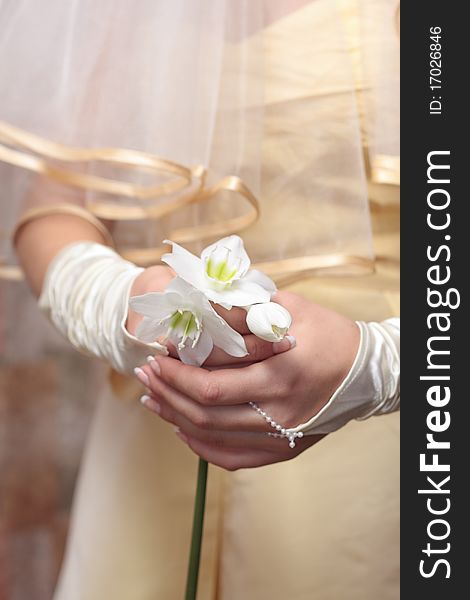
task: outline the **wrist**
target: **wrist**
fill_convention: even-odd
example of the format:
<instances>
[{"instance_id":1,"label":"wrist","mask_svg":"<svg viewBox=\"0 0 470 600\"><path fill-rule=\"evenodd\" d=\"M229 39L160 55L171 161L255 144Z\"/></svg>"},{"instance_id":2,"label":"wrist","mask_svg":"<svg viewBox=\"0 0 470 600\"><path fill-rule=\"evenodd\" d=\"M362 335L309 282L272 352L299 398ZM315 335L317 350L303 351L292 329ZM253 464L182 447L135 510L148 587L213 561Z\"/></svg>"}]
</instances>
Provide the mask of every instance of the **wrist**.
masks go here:
<instances>
[{"instance_id":1,"label":"wrist","mask_svg":"<svg viewBox=\"0 0 470 600\"><path fill-rule=\"evenodd\" d=\"M131 373L135 367L144 362L147 355L157 353L167 354L166 348L157 343L142 343L127 332L124 325L128 314L129 293L135 281L145 270L121 258L114 250L94 242L77 242L62 249L49 265L39 302L40 307L58 329L72 344L78 351L106 360L114 368L123 373Z\"/></svg>"},{"instance_id":2,"label":"wrist","mask_svg":"<svg viewBox=\"0 0 470 600\"><path fill-rule=\"evenodd\" d=\"M141 295L151 292L160 292L164 290L173 277L171 270L168 267L158 265L147 268L136 276L132 284L130 290L129 297ZM134 311L129 306L125 328L130 334L134 335L138 324L142 320L142 316Z\"/></svg>"},{"instance_id":3,"label":"wrist","mask_svg":"<svg viewBox=\"0 0 470 600\"><path fill-rule=\"evenodd\" d=\"M343 381L328 401L308 422L298 426L294 429L309 434L329 433L338 429L352 419L363 420L373 415L389 413L399 408L400 392L399 319L390 319L381 323L372 323L357 322L360 332L360 343L353 363Z\"/></svg>"},{"instance_id":4,"label":"wrist","mask_svg":"<svg viewBox=\"0 0 470 600\"><path fill-rule=\"evenodd\" d=\"M144 294L150 292L158 292L164 290L173 277L171 270L168 267L160 265L156 265L147 268L136 277L131 287L130 294L131 296Z\"/></svg>"}]
</instances>

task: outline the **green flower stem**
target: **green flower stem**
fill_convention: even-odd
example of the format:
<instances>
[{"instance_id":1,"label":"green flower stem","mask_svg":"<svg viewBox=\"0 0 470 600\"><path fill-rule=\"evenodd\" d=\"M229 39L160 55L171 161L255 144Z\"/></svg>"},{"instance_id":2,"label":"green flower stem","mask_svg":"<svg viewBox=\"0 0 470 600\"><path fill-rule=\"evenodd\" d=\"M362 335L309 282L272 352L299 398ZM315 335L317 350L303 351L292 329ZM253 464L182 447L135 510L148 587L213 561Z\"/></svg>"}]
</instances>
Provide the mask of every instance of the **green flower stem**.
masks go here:
<instances>
[{"instance_id":1,"label":"green flower stem","mask_svg":"<svg viewBox=\"0 0 470 600\"><path fill-rule=\"evenodd\" d=\"M194 510L193 524L191 545L185 596L185 600L196 600L202 539L205 508L206 487L207 481L208 464L204 459L199 459L197 482Z\"/></svg>"}]
</instances>

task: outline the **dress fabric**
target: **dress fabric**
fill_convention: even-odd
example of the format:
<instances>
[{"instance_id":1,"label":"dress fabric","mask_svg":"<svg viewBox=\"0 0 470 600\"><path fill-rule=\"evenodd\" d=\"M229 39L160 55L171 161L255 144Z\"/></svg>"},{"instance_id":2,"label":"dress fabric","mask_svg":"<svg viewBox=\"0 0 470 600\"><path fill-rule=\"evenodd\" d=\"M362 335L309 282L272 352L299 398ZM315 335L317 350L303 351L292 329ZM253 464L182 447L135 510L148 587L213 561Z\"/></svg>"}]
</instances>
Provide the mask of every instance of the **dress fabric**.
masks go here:
<instances>
[{"instance_id":1,"label":"dress fabric","mask_svg":"<svg viewBox=\"0 0 470 600\"><path fill-rule=\"evenodd\" d=\"M388 0L323 0L287 2L204 2L207 11L185 14L196 2L141 2L138 12L133 2L72 2L56 6L71 13L54 17L64 25L63 34L50 38L68 50L55 53L55 71L61 75L60 85L50 85L48 69L38 93L52 97L52 106L36 112L18 101L14 87L8 90L0 118L66 145L127 147L156 154L185 165L204 164L218 178L232 173L243 178L260 198L261 212L258 221L240 233L253 260L269 267L273 261L292 260L279 282L291 290L358 320L381 320L398 314L398 261L396 52L396 3ZM398 516L398 414L348 424L291 462L229 474L211 465L198 600L281 600L396 600L399 596ZM197 460L167 425L136 402L143 391L137 383L112 373L110 385L98 399L76 490L66 553L54 600L176 600L183 597L189 549ZM226 202L213 206L193 206L184 214L171 214L160 221L116 219L112 232L120 247L152 247L183 225L197 226L214 217L224 219L239 215L239 204ZM4 223L11 227L25 207L58 199L90 207L108 203L116 210L131 203L128 197L109 197L90 187L84 195L74 190L48 189L43 181L26 181L21 172L3 163L7 194L27 201L8 204ZM315 275L294 281L302 269L305 275L317 267L304 258L335 254L376 261L375 274L350 276L314 271ZM203 36L192 49L195 22L218 29L220 6L257 7L251 23L242 27L232 18L223 47ZM246 94L246 81L238 81L234 97L222 83L242 66L252 79L258 75L257 48L264 47L263 88ZM169 27L166 39L154 34L151 24L172 22L170 4L188 36L189 52L177 53ZM175 72L165 72L164 87L155 84L154 70L166 68L156 45L144 52L148 42L165 44L180 57ZM5 35L0 59L0 73L20 72L25 51L15 53L18 66L10 58L15 39ZM84 30L94 36L85 53L75 53L73 44ZM129 39L133 17L143 22L136 53ZM115 49L130 54L115 71L106 67ZM11 10L9 29L26 16L13 3L0 9ZM138 63L139 86L122 87L122 81ZM180 87L181 94L171 100L166 81ZM79 8L92 5L99 13L91 20ZM203 79L196 78L194 66L208 66ZM108 165L104 174L114 178L121 169ZM90 164L87 172L103 175L100 164ZM99 43L102 23L107 23L106 43ZM187 55L193 78L183 77ZM145 174L137 173L131 183L145 183ZM268 6L279 8L260 16L256 12ZM9 254L1 240L0 262ZM195 240L193 251L211 240ZM156 7L152 21L143 13ZM148 207L147 201L133 200L135 205ZM44 11L55 3L47 0Z\"/></svg>"},{"instance_id":2,"label":"dress fabric","mask_svg":"<svg viewBox=\"0 0 470 600\"><path fill-rule=\"evenodd\" d=\"M210 465L199 596L202 600L258 600L262 598L308 600L397 600L399 596L399 417L397 413L348 424L292 461L257 469L228 473ZM137 400L143 389L131 391L137 385L130 381L117 395L110 391L99 400L79 478L67 553L54 600L98 600L102 598L149 600L154 598L177 599L183 597L189 547L197 464L196 457L176 438L171 426L141 407ZM355 318L380 320L398 313L398 213L385 204L373 211L376 247L380 255L375 276L351 278L317 278L295 283L288 288Z\"/></svg>"}]
</instances>

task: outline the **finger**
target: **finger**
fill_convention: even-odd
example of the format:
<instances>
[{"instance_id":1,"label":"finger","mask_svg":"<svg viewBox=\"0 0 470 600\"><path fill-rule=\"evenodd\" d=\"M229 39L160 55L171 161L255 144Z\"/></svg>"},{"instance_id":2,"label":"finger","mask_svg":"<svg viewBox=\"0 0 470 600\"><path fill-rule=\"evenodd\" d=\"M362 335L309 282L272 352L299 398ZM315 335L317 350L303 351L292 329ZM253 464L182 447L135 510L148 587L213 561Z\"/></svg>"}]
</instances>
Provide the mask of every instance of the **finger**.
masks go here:
<instances>
[{"instance_id":1,"label":"finger","mask_svg":"<svg viewBox=\"0 0 470 600\"><path fill-rule=\"evenodd\" d=\"M200 428L196 426L179 412L175 411L171 405L167 404L163 398L153 395L151 396L143 396L141 399L142 404L151 411L157 414L166 421L176 426L188 436L197 439L215 447L219 447L245 449L247 448L264 450L272 452L278 452L286 449L283 444L287 446L288 442L286 439L276 438L268 435L264 431L260 433L237 431L222 431L211 428Z\"/></svg>"},{"instance_id":2,"label":"finger","mask_svg":"<svg viewBox=\"0 0 470 600\"><path fill-rule=\"evenodd\" d=\"M167 348L169 355L170 356L176 359L179 359L179 357L175 346L171 341L167 340L165 340L165 344L164 344Z\"/></svg>"},{"instance_id":3,"label":"finger","mask_svg":"<svg viewBox=\"0 0 470 600\"><path fill-rule=\"evenodd\" d=\"M272 453L278 456L283 454L287 454L286 460L298 455L301 452L319 441L324 436L313 436L296 440L296 444L294 448L289 447L289 440L286 438L277 438L259 433L228 432L208 431L197 430L192 427L182 419L180 423L176 423L180 430L187 436L214 448L238 450L259 450L268 453Z\"/></svg>"},{"instance_id":4,"label":"finger","mask_svg":"<svg viewBox=\"0 0 470 600\"><path fill-rule=\"evenodd\" d=\"M205 406L185 396L164 382L153 373L152 369L146 364L143 369L149 391L155 396L161 399L175 412L180 414L199 429L208 430L233 431L242 432L284 433L283 427L287 429L297 426L300 420L288 414L292 411L286 410L286 403L266 405L262 404L258 407L265 412L261 414L247 403L245 404L214 406Z\"/></svg>"},{"instance_id":5,"label":"finger","mask_svg":"<svg viewBox=\"0 0 470 600\"><path fill-rule=\"evenodd\" d=\"M170 357L156 356L152 364L152 368L155 374L166 383L186 396L204 405L231 405L245 403L251 400L257 402L270 401L280 399L284 400L291 394L296 378L297 365L295 359L289 359L290 352L280 356L274 356L261 362L237 369L223 369L211 371L192 366L186 365Z\"/></svg>"},{"instance_id":6,"label":"finger","mask_svg":"<svg viewBox=\"0 0 470 600\"><path fill-rule=\"evenodd\" d=\"M224 366L230 366L242 363L249 364L263 360L275 354L279 354L288 351L296 346L296 339L292 336L287 336L279 342L268 342L252 334L244 336L244 339L248 354L243 357L234 357L228 354L218 347L215 346L209 357L204 364L205 367ZM171 357L179 359L176 348L172 342L165 340L165 344Z\"/></svg>"},{"instance_id":7,"label":"finger","mask_svg":"<svg viewBox=\"0 0 470 600\"><path fill-rule=\"evenodd\" d=\"M230 311L217 304L213 304L213 307L218 314L234 329L243 335L251 333L246 323L246 311L241 308L232 308Z\"/></svg>"},{"instance_id":8,"label":"finger","mask_svg":"<svg viewBox=\"0 0 470 600\"><path fill-rule=\"evenodd\" d=\"M265 341L255 335L251 334L245 336L244 339L248 354L243 357L234 357L229 355L219 348L215 347L211 354L204 364L204 366L210 366L229 365L241 363L252 363L261 361L272 356L286 351L292 349L292 343L290 338L285 338L279 342L274 343Z\"/></svg>"},{"instance_id":9,"label":"finger","mask_svg":"<svg viewBox=\"0 0 470 600\"><path fill-rule=\"evenodd\" d=\"M243 468L253 468L284 461L294 458L300 454L308 446L301 448L300 446L290 450L290 452L281 450L277 453L261 450L215 447L197 439L186 435L182 432L177 432L178 437L185 443L199 456L210 463L230 471L234 471ZM309 446L313 445L314 441L310 441Z\"/></svg>"},{"instance_id":10,"label":"finger","mask_svg":"<svg viewBox=\"0 0 470 600\"><path fill-rule=\"evenodd\" d=\"M204 406L179 392L157 377L148 364L141 368L146 378L146 385L154 397L163 400L170 412L166 413L169 421L175 422L174 414L177 413L181 415L199 429L204 430L236 431L241 432L260 432L265 433L273 430L264 419L247 404L228 406Z\"/></svg>"},{"instance_id":11,"label":"finger","mask_svg":"<svg viewBox=\"0 0 470 600\"><path fill-rule=\"evenodd\" d=\"M284 459L282 455L258 449L238 449L215 447L203 441L187 435L182 432L175 433L193 452L206 461L214 465L230 471L235 471L241 468L252 468L274 463Z\"/></svg>"}]
</instances>

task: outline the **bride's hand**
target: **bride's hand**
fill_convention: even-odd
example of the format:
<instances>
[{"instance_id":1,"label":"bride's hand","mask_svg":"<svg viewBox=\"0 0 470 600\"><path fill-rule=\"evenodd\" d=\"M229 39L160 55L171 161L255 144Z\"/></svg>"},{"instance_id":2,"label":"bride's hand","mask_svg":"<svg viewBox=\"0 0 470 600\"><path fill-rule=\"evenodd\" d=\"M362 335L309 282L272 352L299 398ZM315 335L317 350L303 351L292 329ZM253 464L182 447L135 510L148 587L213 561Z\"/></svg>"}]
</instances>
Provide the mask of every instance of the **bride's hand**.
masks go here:
<instances>
[{"instance_id":1,"label":"bride's hand","mask_svg":"<svg viewBox=\"0 0 470 600\"><path fill-rule=\"evenodd\" d=\"M291 349L291 339L285 339L275 344L261 340L250 332L246 324L246 311L236 307L229 311L215 304L214 309L236 330L243 336L248 353L247 357L239 358L233 357L215 347L203 366L210 368L218 368L231 366L241 363L245 365L263 360L274 355ZM174 272L166 266L153 266L146 269L135 279L130 292L130 296L142 295L149 292L162 292L174 277ZM141 315L129 308L126 329L135 336L137 326L142 319ZM170 345L169 349L172 356L176 357L174 350Z\"/></svg>"},{"instance_id":2,"label":"bride's hand","mask_svg":"<svg viewBox=\"0 0 470 600\"><path fill-rule=\"evenodd\" d=\"M151 292L162 292L174 277L172 270L168 267L159 265L146 268L134 281L130 291L130 297L141 295ZM129 307L126 328L131 334L135 335L137 327L143 317Z\"/></svg>"},{"instance_id":3,"label":"bride's hand","mask_svg":"<svg viewBox=\"0 0 470 600\"><path fill-rule=\"evenodd\" d=\"M211 371L182 364L173 358L159 356L143 367L147 380L150 398L144 399L145 406L179 428L179 436L195 453L212 463L230 470L264 465L293 458L324 436L306 436L296 440L296 447L291 450L286 439L280 439L265 435L273 430L260 415L246 403L252 401L286 429L307 421L322 408L346 376L356 356L360 336L357 324L342 316L294 294L281 292L274 298L291 312L293 319L292 333L297 341L297 346L290 351L238 369L220 369Z\"/></svg>"}]
</instances>

